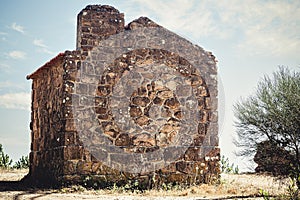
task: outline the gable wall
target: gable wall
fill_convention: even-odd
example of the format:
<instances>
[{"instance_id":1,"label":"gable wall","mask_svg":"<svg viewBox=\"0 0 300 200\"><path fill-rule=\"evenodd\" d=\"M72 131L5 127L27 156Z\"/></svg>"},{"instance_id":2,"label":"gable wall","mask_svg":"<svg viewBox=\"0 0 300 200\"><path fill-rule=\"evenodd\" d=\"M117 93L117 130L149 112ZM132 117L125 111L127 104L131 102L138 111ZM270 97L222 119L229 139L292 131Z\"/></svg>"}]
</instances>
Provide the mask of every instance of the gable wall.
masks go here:
<instances>
[{"instance_id":1,"label":"gable wall","mask_svg":"<svg viewBox=\"0 0 300 200\"><path fill-rule=\"evenodd\" d=\"M148 187L152 187L166 183L176 183L193 184L217 179L219 174L218 122L217 103L217 71L215 58L212 54L161 27L150 20L142 17L124 27L124 15L110 6L88 6L78 14L77 51L66 51L64 55L41 70L33 76L32 97L32 141L30 157L30 174L34 177L45 181L49 180L60 184L67 183L85 183L88 178L103 186L116 183L120 184L125 183L129 180L137 180ZM152 138L145 134L138 138L132 133L126 135L115 128L118 124L110 109L114 106L123 110L124 105L116 104L103 106L105 102L109 102L113 91L119 89L121 94L128 89L117 83L125 74L134 73L136 69L139 74L150 77L149 81L140 82L140 89L132 93L127 105L135 122L143 127L149 117L144 107L142 121L131 107L143 107L144 101L137 102L132 99L146 99L152 103L150 92L162 93L164 89L159 87L147 88L147 96L139 91L148 86L153 73L157 73L142 66L163 66L174 72L173 76L181 76L191 87L197 100L198 118L193 118L197 127L192 134L193 141L177 160L171 160L166 155L176 153L167 149L164 156L153 163L148 164L155 170L138 174L128 172L128 168L121 169L106 161L118 156L125 161L129 152L139 153L154 151L158 148L164 149L173 139L163 141L155 138L162 136L163 131ZM119 43L109 37L118 33L126 35L130 31L147 31L147 27L156 28L164 34L162 38L150 36L146 34L142 37L128 37ZM124 153L113 153L101 148L101 141L97 136L91 141L97 144L96 153L86 141L86 138L93 138L94 134L91 130L101 130L99 133L110 139L112 147L120 148ZM174 109L173 115L180 118L174 94L169 92L160 108ZM184 102L189 100L185 93L190 94L190 90L174 84L177 79L173 77L165 84L178 91L175 95L183 96ZM137 48L126 50L124 54L112 51L109 48L122 49L124 44L135 44ZM138 170L140 165L128 159L128 167L133 170ZM166 73L161 73L165 78L170 76ZM175 122L167 125L175 127ZM122 166L122 162L115 165ZM111 52L115 53L112 58Z\"/></svg>"}]
</instances>

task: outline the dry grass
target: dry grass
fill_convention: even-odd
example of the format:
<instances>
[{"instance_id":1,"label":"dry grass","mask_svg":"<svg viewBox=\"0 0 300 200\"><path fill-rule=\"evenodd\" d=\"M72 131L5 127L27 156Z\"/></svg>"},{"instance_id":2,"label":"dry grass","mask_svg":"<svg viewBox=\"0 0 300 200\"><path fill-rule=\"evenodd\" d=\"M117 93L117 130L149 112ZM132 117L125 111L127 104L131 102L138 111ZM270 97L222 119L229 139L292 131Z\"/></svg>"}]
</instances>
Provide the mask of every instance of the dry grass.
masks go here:
<instances>
[{"instance_id":1,"label":"dry grass","mask_svg":"<svg viewBox=\"0 0 300 200\"><path fill-rule=\"evenodd\" d=\"M27 169L0 169L0 181L18 181L22 179L27 173L28 175L29 170Z\"/></svg>"},{"instance_id":2,"label":"dry grass","mask_svg":"<svg viewBox=\"0 0 300 200\"><path fill-rule=\"evenodd\" d=\"M221 183L213 185L208 184L204 184L199 186L193 186L187 189L181 190L160 191L154 190L147 191L145 194L151 196L178 196L201 197L218 198L222 197L243 196L255 196L260 195L262 190L267 192L271 195L280 195L285 193L287 189L289 183L289 179L280 180L274 177L265 175L254 175L244 174L242 175L222 174Z\"/></svg>"},{"instance_id":3,"label":"dry grass","mask_svg":"<svg viewBox=\"0 0 300 200\"><path fill-rule=\"evenodd\" d=\"M267 191L271 195L279 195L285 193L289 183L288 179L283 180L279 180L271 176L250 174L234 175L222 174L220 183L214 185L204 184L199 186L195 186L185 189L176 188L169 190L149 190L141 192L139 191L126 191L121 188L117 188L110 190L88 190L80 186L73 186L69 188L64 188L57 190L37 190L33 192L15 191L7 191L0 192L0 199L12 199L19 195L23 197L18 199L34 198L39 199L103 199L107 200L112 199L162 199L203 199L207 198L209 199L214 198L238 196L254 196L260 194L262 190ZM27 174L28 170L0 170L0 181L15 181L20 180L23 176Z\"/></svg>"}]
</instances>

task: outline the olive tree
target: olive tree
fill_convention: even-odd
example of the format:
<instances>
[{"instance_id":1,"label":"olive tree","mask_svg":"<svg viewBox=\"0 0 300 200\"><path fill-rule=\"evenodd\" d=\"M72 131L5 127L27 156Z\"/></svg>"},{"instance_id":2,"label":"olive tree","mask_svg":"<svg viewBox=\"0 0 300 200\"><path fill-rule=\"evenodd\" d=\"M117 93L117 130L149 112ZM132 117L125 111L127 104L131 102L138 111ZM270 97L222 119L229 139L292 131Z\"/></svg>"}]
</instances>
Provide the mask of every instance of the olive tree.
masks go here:
<instances>
[{"instance_id":1,"label":"olive tree","mask_svg":"<svg viewBox=\"0 0 300 200\"><path fill-rule=\"evenodd\" d=\"M242 156L253 156L256 152L258 144L266 141L275 146L288 152L291 156L290 166L292 170L289 175L296 181L298 188L300 187L300 73L281 66L278 71L274 72L272 77L266 76L259 82L255 94L239 101L234 106L234 113L237 120L234 125L237 127L237 138L236 142L240 149L239 154Z\"/></svg>"}]
</instances>

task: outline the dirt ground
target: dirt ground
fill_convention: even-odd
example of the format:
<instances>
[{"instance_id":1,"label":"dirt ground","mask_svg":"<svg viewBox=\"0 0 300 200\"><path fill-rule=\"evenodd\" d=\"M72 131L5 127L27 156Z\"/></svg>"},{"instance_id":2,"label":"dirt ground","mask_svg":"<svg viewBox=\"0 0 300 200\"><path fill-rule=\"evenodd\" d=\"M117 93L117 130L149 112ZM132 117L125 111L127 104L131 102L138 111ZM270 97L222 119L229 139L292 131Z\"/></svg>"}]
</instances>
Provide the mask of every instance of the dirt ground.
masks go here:
<instances>
[{"instance_id":1,"label":"dirt ground","mask_svg":"<svg viewBox=\"0 0 300 200\"><path fill-rule=\"evenodd\" d=\"M255 196L259 196L262 191L266 192L270 195L277 195L286 193L289 180L279 180L273 177L265 175L245 174L236 175L228 174L221 174L221 183L216 185L209 185L205 184L197 186L193 186L187 189L177 189L165 191L161 190L150 190L142 193L137 191L133 192L124 191L119 189L113 190L88 190L80 186L74 186L66 188L48 190L34 189L17 189L13 187L20 180L29 172L26 170L2 170L0 173L0 199L8 199L21 200L25 199L44 200L49 199L57 200L61 199L68 200L80 199L119 200L136 200L140 199L145 200L184 200L189 199L193 200L210 199L264 199L262 198L255 198Z\"/></svg>"}]
</instances>

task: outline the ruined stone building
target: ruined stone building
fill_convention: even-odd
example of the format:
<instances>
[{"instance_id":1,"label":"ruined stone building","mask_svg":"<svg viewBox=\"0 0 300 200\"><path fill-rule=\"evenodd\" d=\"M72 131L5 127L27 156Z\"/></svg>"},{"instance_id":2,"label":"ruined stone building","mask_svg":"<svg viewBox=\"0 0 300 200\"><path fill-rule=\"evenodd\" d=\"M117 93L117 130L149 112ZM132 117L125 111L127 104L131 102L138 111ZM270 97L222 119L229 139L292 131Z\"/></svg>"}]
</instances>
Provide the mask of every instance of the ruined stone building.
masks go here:
<instances>
[{"instance_id":1,"label":"ruined stone building","mask_svg":"<svg viewBox=\"0 0 300 200\"><path fill-rule=\"evenodd\" d=\"M218 124L217 103L217 71L215 57L209 52L164 28L145 17L140 17L125 26L124 15L111 6L89 5L78 14L77 35L77 50L61 53L31 74L26 77L32 80L31 145L29 178L42 183L96 183L100 186L106 186L116 183L121 185L133 180L138 182L141 187L151 187L166 183L195 184L218 178L219 172Z\"/></svg>"}]
</instances>

